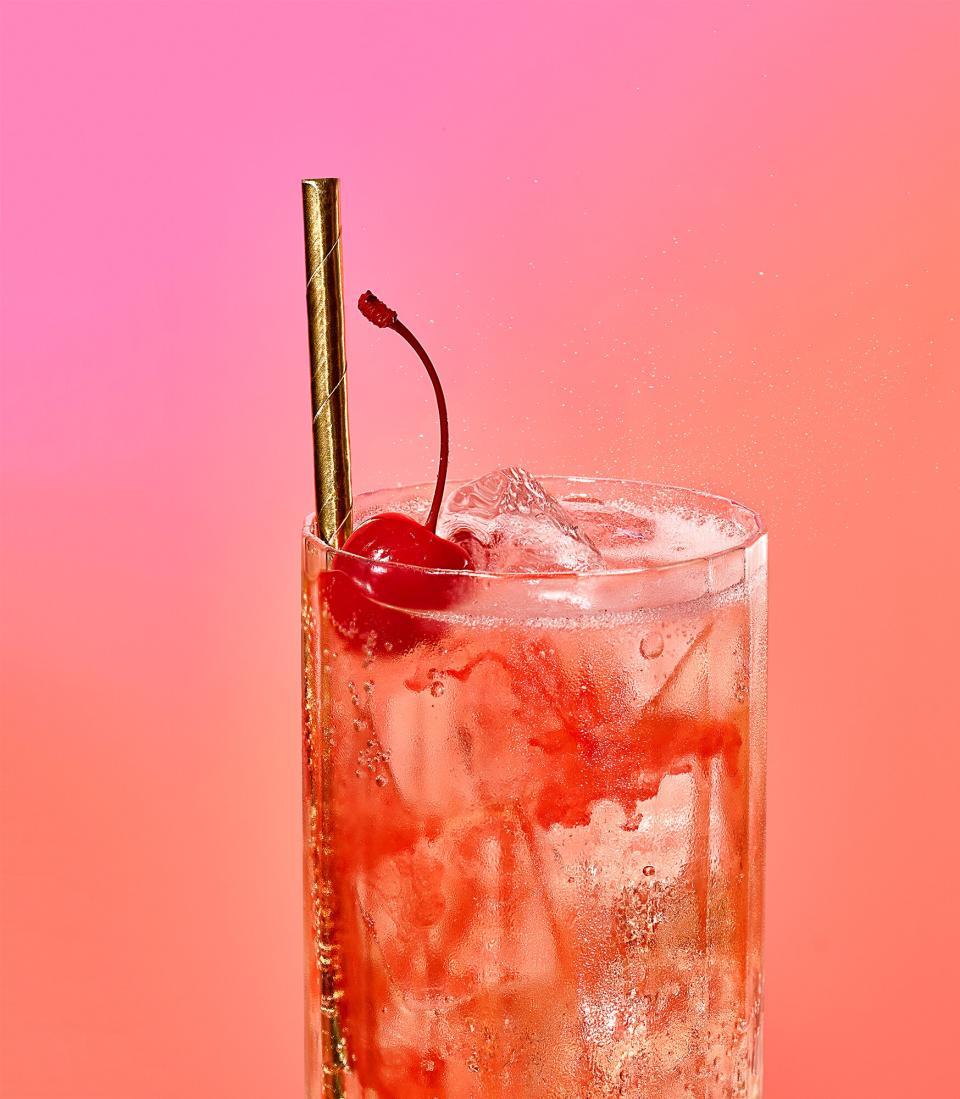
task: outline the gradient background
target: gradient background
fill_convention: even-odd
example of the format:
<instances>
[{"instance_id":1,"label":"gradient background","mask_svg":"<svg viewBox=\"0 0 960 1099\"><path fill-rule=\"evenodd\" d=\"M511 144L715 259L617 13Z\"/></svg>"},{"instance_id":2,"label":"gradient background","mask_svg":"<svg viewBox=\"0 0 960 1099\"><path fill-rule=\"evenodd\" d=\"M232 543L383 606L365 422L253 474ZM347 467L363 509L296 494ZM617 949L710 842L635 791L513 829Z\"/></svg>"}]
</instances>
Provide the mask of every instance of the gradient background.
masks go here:
<instances>
[{"instance_id":1,"label":"gradient background","mask_svg":"<svg viewBox=\"0 0 960 1099\"><path fill-rule=\"evenodd\" d=\"M304 174L343 176L347 299L372 286L423 336L447 381L459 477L501 465L665 479L731 494L763 510L771 532L770 792L767 1045L769 1099L945 1096L956 1083L957 925L957 585L960 8L952 0L461 4L409 2L284 4L4 3L3 16L2 1053L3 1099L294 1098L301 1090L298 533L312 499L299 181ZM350 313L351 407L357 485L426 479L435 467L431 393L410 353Z\"/></svg>"}]
</instances>

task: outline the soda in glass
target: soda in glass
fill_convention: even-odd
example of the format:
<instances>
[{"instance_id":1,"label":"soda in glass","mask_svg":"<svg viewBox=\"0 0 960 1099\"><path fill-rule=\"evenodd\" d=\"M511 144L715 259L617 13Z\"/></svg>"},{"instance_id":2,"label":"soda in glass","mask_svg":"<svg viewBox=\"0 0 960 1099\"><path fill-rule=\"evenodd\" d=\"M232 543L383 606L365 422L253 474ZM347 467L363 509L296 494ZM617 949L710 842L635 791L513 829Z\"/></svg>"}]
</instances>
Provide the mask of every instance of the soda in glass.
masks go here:
<instances>
[{"instance_id":1,"label":"soda in glass","mask_svg":"<svg viewBox=\"0 0 960 1099\"><path fill-rule=\"evenodd\" d=\"M515 468L448 490L438 533L466 548L474 568L467 573L380 563L324 545L309 520L303 535L303 743L307 1086L309 1099L754 1099L761 1095L762 952L766 693L766 540L759 518L746 507L700 492L628 481L533 477ZM432 488L369 493L354 500L355 523L385 511L423 519Z\"/></svg>"}]
</instances>

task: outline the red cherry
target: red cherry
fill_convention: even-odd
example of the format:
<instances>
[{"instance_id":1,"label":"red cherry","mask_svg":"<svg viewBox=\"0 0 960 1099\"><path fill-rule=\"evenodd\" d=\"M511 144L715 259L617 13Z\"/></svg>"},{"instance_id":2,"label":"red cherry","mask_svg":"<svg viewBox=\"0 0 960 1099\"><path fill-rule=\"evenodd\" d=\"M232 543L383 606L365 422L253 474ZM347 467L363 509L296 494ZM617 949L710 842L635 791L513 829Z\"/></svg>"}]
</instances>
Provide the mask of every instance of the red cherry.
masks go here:
<instances>
[{"instance_id":1,"label":"red cherry","mask_svg":"<svg viewBox=\"0 0 960 1099\"><path fill-rule=\"evenodd\" d=\"M433 531L408 516L397 513L382 513L365 522L348 538L325 581L326 603L338 630L357 647L379 652L403 652L440 634L440 623L410 612L442 610L455 602L462 582L456 575L444 576L416 571L421 569L463 572L471 568L469 558L459 546L436 535ZM416 566L407 570L393 566Z\"/></svg>"},{"instance_id":2,"label":"red cherry","mask_svg":"<svg viewBox=\"0 0 960 1099\"><path fill-rule=\"evenodd\" d=\"M386 512L374 516L352 533L343 546L344 551L365 559L371 563L411 565L423 569L463 571L470 568L469 557L459 545L441 537L428 527L403 514ZM391 585L403 589L410 578L405 573L402 578L394 573Z\"/></svg>"},{"instance_id":3,"label":"red cherry","mask_svg":"<svg viewBox=\"0 0 960 1099\"><path fill-rule=\"evenodd\" d=\"M425 525L399 513L382 513L365 522L347 539L324 581L327 605L336 627L353 643L373 651L401 652L440 634L439 622L404 612L440 610L454 603L462 582L458 576L445 576L392 566L415 566L417 570L442 570L453 573L471 570L470 559L461 547L436 535L436 526L443 495L449 456L448 419L443 391L436 370L423 347L392 310L369 291L361 296L357 305L365 317L378 327L394 329L416 351L433 385L437 403L440 428L440 457L436 487Z\"/></svg>"}]
</instances>

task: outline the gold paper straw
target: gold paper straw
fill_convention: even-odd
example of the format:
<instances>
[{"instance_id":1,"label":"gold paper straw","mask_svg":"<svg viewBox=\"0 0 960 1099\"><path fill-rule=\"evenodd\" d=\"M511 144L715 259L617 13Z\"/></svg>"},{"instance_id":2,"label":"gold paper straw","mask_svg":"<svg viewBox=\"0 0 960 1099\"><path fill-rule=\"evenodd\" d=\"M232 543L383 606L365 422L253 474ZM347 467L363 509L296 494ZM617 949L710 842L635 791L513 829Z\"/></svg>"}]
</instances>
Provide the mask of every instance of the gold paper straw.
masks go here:
<instances>
[{"instance_id":1,"label":"gold paper straw","mask_svg":"<svg viewBox=\"0 0 960 1099\"><path fill-rule=\"evenodd\" d=\"M350 533L352 503L347 408L345 343L344 336L339 178L323 178L302 180L313 423L314 469L318 534L329 545L339 547Z\"/></svg>"}]
</instances>

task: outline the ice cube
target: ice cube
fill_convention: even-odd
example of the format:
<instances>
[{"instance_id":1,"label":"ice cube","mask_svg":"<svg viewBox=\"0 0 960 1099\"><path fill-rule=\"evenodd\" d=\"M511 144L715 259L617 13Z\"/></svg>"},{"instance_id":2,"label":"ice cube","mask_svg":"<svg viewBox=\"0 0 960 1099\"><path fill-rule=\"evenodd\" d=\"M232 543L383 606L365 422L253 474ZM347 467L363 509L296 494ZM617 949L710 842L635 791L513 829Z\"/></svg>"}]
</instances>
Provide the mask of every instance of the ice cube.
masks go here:
<instances>
[{"instance_id":1,"label":"ice cube","mask_svg":"<svg viewBox=\"0 0 960 1099\"><path fill-rule=\"evenodd\" d=\"M522 468L510 467L496 471L463 485L447 500L438 525L438 533L461 544L468 554L475 570L501 573L560 572L581 572L603 568L603 559L593 543L542 485Z\"/></svg>"},{"instance_id":2,"label":"ice cube","mask_svg":"<svg viewBox=\"0 0 960 1099\"><path fill-rule=\"evenodd\" d=\"M429 1008L437 1012L484 997L511 996L524 986L540 986L560 981L561 934L543 876L532 825L516 808L479 809L435 826L412 847L380 861L356 879L357 896L366 927L375 941L377 958L371 950L368 965L383 964L399 997L409 1009Z\"/></svg>"}]
</instances>

